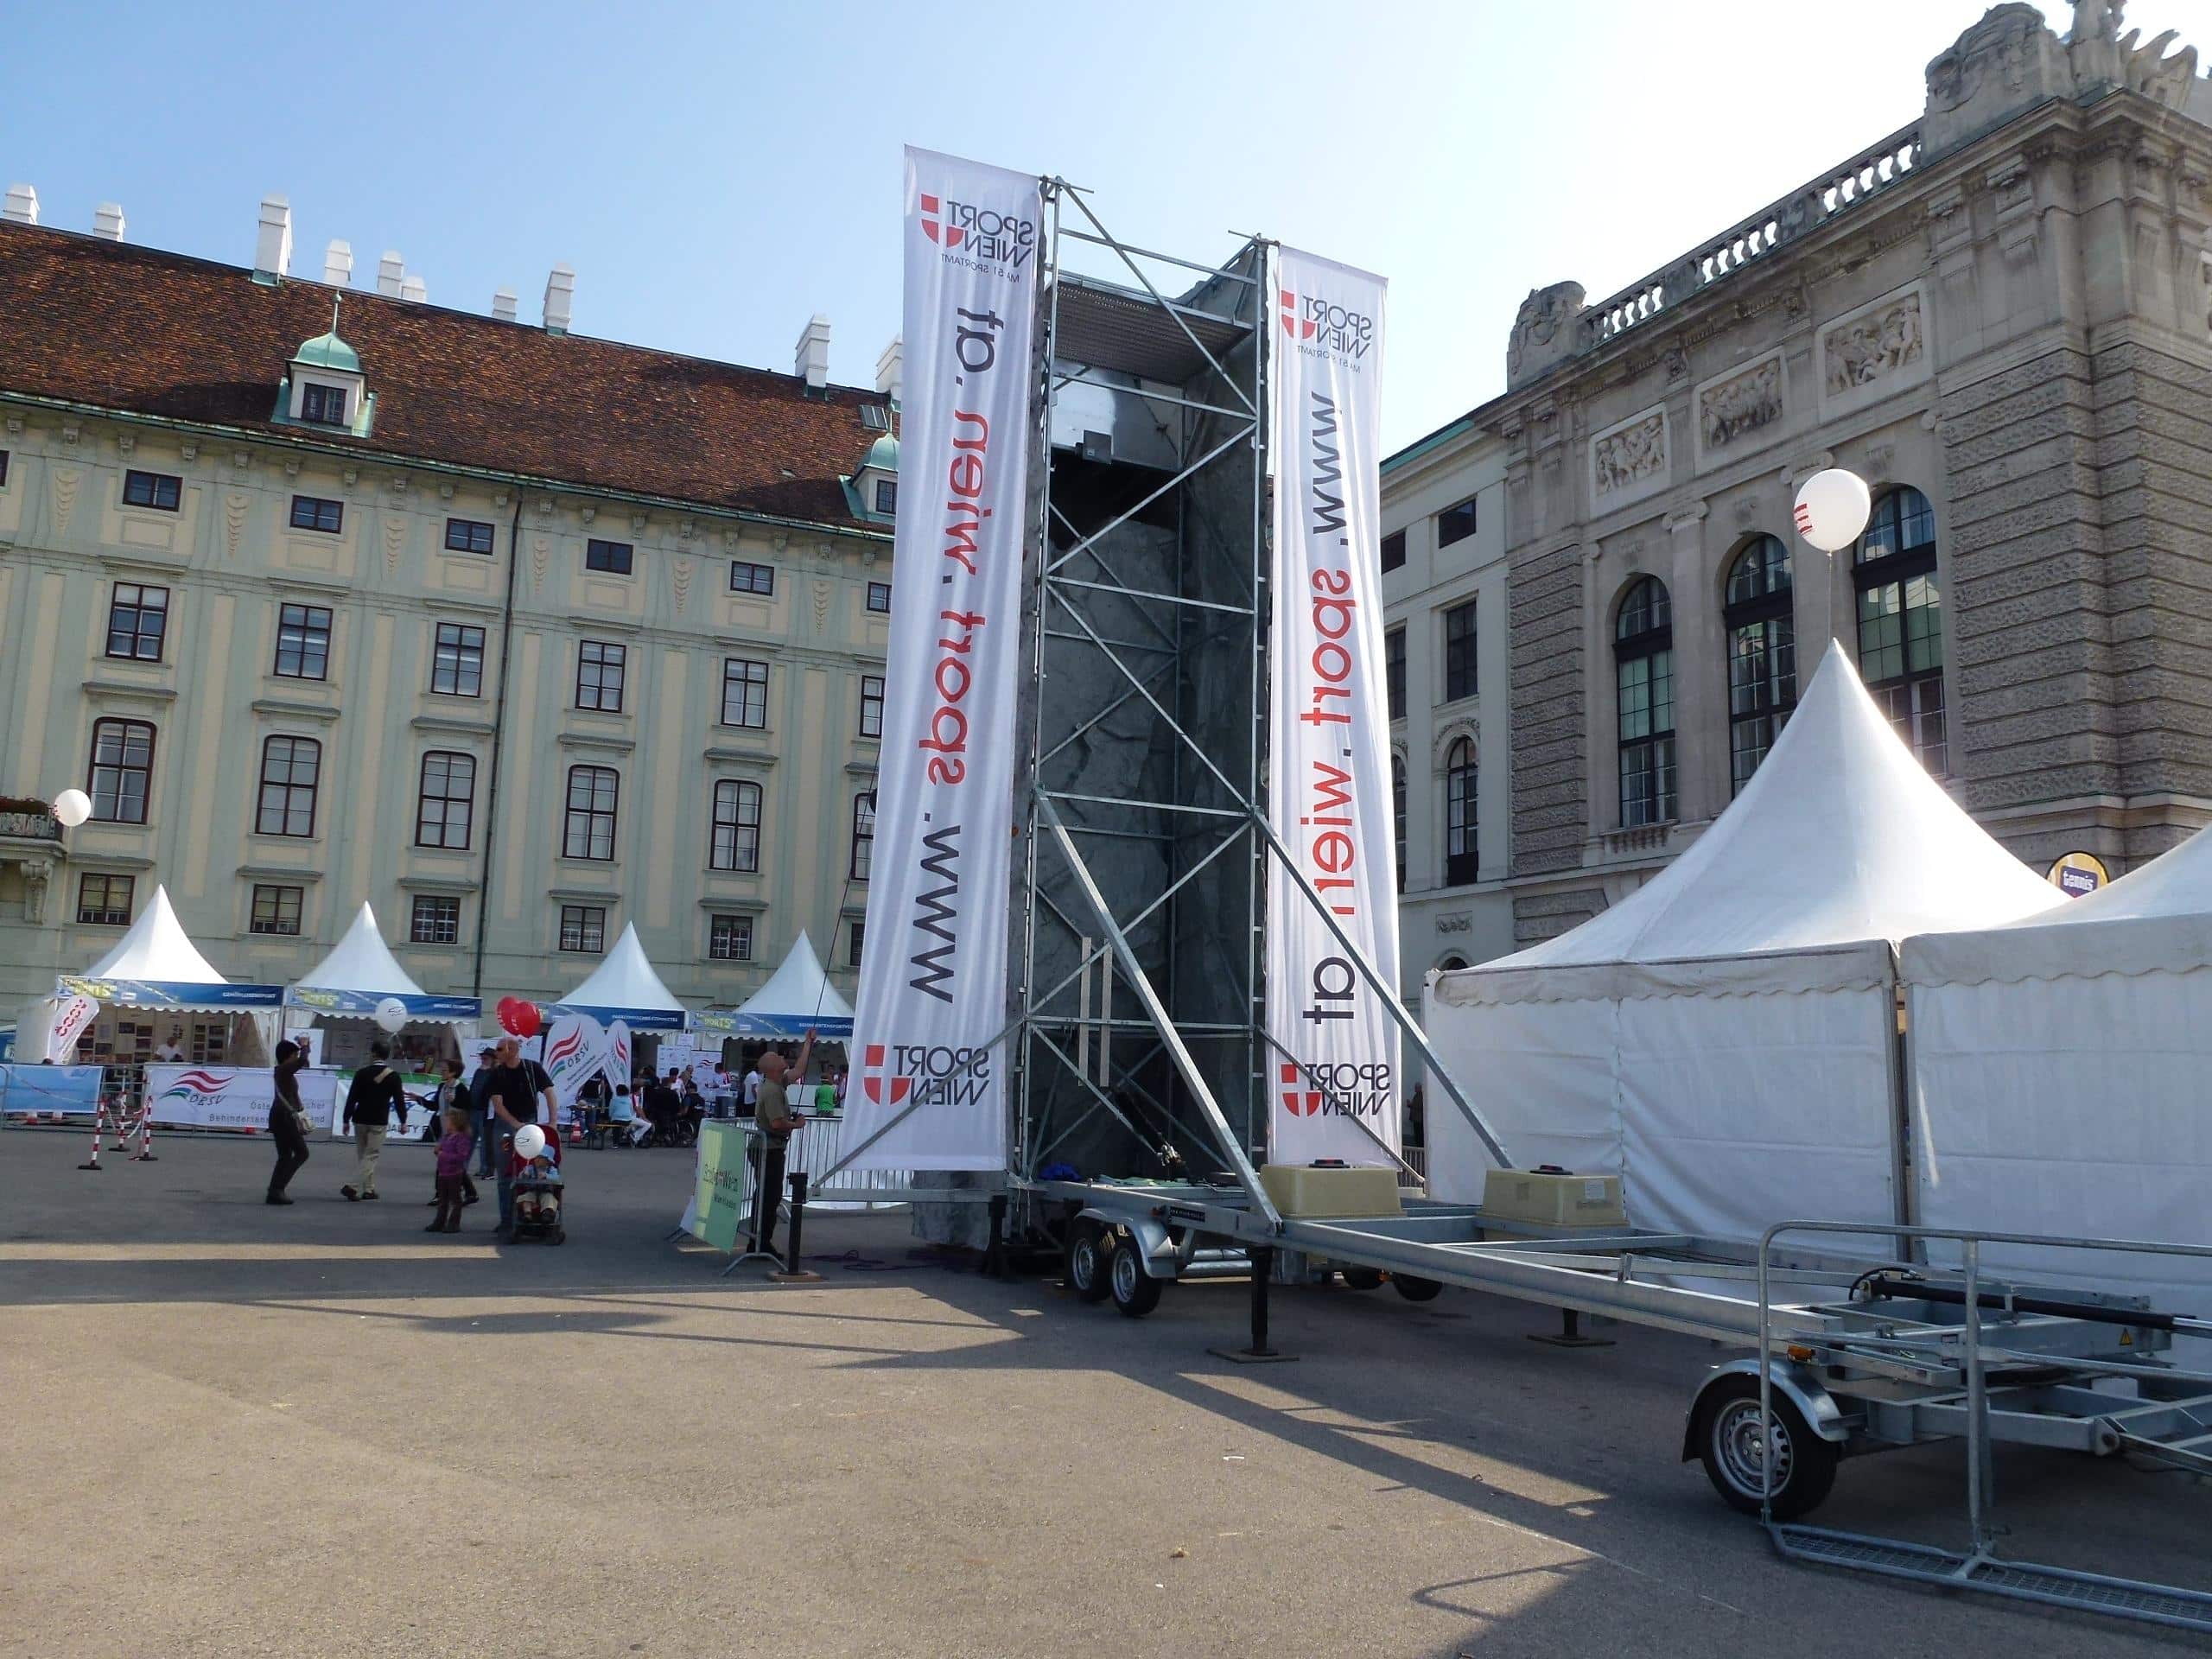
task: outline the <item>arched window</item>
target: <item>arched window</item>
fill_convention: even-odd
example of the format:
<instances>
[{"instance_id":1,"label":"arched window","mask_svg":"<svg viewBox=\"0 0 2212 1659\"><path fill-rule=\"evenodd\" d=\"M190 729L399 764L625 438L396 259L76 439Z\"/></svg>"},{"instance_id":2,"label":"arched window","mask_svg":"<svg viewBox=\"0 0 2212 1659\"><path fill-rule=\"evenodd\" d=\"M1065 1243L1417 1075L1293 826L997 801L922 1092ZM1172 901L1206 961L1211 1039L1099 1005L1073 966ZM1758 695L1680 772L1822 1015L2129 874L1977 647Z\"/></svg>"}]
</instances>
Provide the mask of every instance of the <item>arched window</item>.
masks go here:
<instances>
[{"instance_id":1,"label":"arched window","mask_svg":"<svg viewBox=\"0 0 2212 1659\"><path fill-rule=\"evenodd\" d=\"M1740 792L1782 730L1797 702L1790 565L1788 550L1777 537L1763 534L1743 548L1731 566L1725 590L1724 623L1727 632L1732 792Z\"/></svg>"},{"instance_id":2,"label":"arched window","mask_svg":"<svg viewBox=\"0 0 2212 1659\"><path fill-rule=\"evenodd\" d=\"M1947 728L1942 677L1942 602L1937 571L1935 516L1925 495L1908 486L1886 493L1876 504L1855 556L1859 666L1867 690L1932 775L1944 777L1948 772Z\"/></svg>"},{"instance_id":3,"label":"arched window","mask_svg":"<svg viewBox=\"0 0 2212 1659\"><path fill-rule=\"evenodd\" d=\"M1666 587L1656 578L1643 575L1630 585L1620 603L1616 623L1617 702L1620 818L1624 828L1671 822L1677 812L1671 651L1671 606Z\"/></svg>"},{"instance_id":4,"label":"arched window","mask_svg":"<svg viewBox=\"0 0 2212 1659\"><path fill-rule=\"evenodd\" d=\"M1452 743L1446 753L1445 777L1446 809L1445 882L1446 886L1464 886L1478 880L1478 835L1477 761L1474 743L1464 736Z\"/></svg>"},{"instance_id":5,"label":"arched window","mask_svg":"<svg viewBox=\"0 0 2212 1659\"><path fill-rule=\"evenodd\" d=\"M1396 890L1404 893L1407 878L1408 842L1408 789L1406 764L1403 757L1394 753L1391 759L1391 784Z\"/></svg>"},{"instance_id":6,"label":"arched window","mask_svg":"<svg viewBox=\"0 0 2212 1659\"><path fill-rule=\"evenodd\" d=\"M1465 969L1469 964L1463 957L1454 954L1445 957L1438 966L1444 971L1455 971Z\"/></svg>"}]
</instances>

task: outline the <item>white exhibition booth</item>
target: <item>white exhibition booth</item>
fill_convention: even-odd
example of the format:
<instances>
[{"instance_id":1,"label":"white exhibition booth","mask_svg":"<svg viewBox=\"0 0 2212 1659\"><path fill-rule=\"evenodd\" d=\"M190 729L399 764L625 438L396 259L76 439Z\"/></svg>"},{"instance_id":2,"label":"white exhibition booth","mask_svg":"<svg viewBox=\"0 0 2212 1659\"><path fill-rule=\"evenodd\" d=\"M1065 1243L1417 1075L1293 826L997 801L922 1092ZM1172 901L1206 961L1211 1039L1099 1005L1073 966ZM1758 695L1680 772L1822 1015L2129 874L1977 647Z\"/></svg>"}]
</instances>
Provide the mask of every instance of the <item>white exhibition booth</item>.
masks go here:
<instances>
[{"instance_id":1,"label":"white exhibition booth","mask_svg":"<svg viewBox=\"0 0 2212 1659\"><path fill-rule=\"evenodd\" d=\"M811 1028L820 1039L842 1041L851 1034L854 1012L850 1004L831 983L805 930L802 929L787 955L770 978L736 1010L707 1009L697 1017L701 1031L734 1038L800 1039Z\"/></svg>"},{"instance_id":2,"label":"white exhibition booth","mask_svg":"<svg viewBox=\"0 0 2212 1659\"><path fill-rule=\"evenodd\" d=\"M1645 1229L1753 1237L1789 1211L1882 1224L1904 1217L1897 1050L1895 943L1910 933L1997 925L2054 907L2064 899L1980 830L1929 776L1875 707L1841 649L1832 645L1784 731L1740 795L1675 861L1618 904L1560 937L1478 968L1432 976L1423 1001L1427 1033L1520 1165L1619 1174L1630 1223ZM1439 1199L1479 1200L1490 1159L1433 1079L1427 1090L1429 1190Z\"/></svg>"},{"instance_id":3,"label":"white exhibition booth","mask_svg":"<svg viewBox=\"0 0 2212 1659\"><path fill-rule=\"evenodd\" d=\"M1911 1022L1912 1086L1921 1217L1929 1225L2212 1245L2212 830L2205 832L2108 886L2036 918L1980 931L1930 934L1906 941L1900 956ZM2202 1263L2077 1251L2063 1260L2068 1274L2151 1291L2192 1281L2187 1310L2210 1315ZM1989 1255L2000 1264L2050 1272L2058 1261L2047 1250L2026 1255L1993 1246Z\"/></svg>"},{"instance_id":4,"label":"white exhibition booth","mask_svg":"<svg viewBox=\"0 0 2212 1659\"><path fill-rule=\"evenodd\" d=\"M321 1027L316 1065L348 1072L367 1064L370 1045L380 1034L390 1035L396 1046L395 1065L418 1077L429 1077L438 1060L463 1057L461 1042L479 1024L481 1005L477 998L428 995L400 964L383 938L371 905L364 901L346 931L326 956L285 991L287 1025L297 1031ZM328 1112L311 1110L334 1136L342 1134L342 1103L334 1092ZM406 1018L397 1032L382 1033L379 1009L396 1001ZM425 1120L415 1114L408 1123L409 1137Z\"/></svg>"}]
</instances>

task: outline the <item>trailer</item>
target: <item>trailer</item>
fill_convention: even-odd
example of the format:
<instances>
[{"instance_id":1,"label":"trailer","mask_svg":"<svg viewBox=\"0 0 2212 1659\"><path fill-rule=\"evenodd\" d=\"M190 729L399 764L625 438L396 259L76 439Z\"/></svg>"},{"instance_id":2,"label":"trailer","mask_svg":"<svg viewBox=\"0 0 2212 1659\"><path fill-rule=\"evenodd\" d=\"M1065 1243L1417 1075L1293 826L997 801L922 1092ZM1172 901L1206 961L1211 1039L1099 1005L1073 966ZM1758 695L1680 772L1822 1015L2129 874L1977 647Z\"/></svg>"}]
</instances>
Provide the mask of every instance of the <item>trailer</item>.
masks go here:
<instances>
[{"instance_id":1,"label":"trailer","mask_svg":"<svg viewBox=\"0 0 2212 1659\"><path fill-rule=\"evenodd\" d=\"M2212 1370L2176 1363L2176 1338L2212 1338L2212 1319L2150 1306L2145 1298L2024 1281L1980 1265L1986 1245L2096 1250L2190 1258L2212 1268L2212 1249L2176 1245L1804 1221L1780 1222L1755 1242L1649 1231L1548 1227L1485 1216L1479 1207L1413 1200L1395 1217L1268 1220L1229 1183L1036 1182L1026 1190L1063 1218L1067 1282L1077 1296L1142 1318L1178 1280L1243 1275L1251 1283L1251 1344L1234 1357L1268 1358L1268 1287L1340 1274L1348 1284L1427 1302L1447 1284L1560 1309L1564 1345L1589 1341L1579 1326L1585 1314L1703 1338L1747 1351L1713 1368L1688 1402L1680 1456L1700 1461L1721 1499L1763 1522L1781 1553L1802 1560L2212 1631L2212 1592L2108 1578L1999 1559L1993 1551L1991 1451L1996 1444L2034 1445L2107 1458L2123 1452L2212 1476ZM1956 1440L1967 1442L1968 1546L1962 1553L1799 1524L1828 1496L1844 1460L1891 1448ZM1811 1237L1873 1235L1885 1254L1839 1254L1802 1248ZM1958 1256L1956 1265L1931 1265L1930 1245Z\"/></svg>"}]
</instances>

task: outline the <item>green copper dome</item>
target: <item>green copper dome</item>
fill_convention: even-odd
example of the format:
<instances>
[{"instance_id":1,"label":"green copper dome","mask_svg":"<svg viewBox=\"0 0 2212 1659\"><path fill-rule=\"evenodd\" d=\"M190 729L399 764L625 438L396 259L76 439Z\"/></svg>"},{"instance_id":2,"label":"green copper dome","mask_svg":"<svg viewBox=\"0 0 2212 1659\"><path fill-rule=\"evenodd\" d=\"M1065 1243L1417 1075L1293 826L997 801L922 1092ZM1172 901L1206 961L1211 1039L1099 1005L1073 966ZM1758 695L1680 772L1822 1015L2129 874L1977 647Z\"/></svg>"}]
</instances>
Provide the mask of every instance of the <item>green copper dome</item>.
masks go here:
<instances>
[{"instance_id":1,"label":"green copper dome","mask_svg":"<svg viewBox=\"0 0 2212 1659\"><path fill-rule=\"evenodd\" d=\"M307 366L355 374L362 372L360 360L355 350L333 330L303 343L296 353L293 361Z\"/></svg>"},{"instance_id":2,"label":"green copper dome","mask_svg":"<svg viewBox=\"0 0 2212 1659\"><path fill-rule=\"evenodd\" d=\"M899 466L899 442L896 437L887 432L874 441L863 463L863 468L874 468L897 473Z\"/></svg>"}]
</instances>

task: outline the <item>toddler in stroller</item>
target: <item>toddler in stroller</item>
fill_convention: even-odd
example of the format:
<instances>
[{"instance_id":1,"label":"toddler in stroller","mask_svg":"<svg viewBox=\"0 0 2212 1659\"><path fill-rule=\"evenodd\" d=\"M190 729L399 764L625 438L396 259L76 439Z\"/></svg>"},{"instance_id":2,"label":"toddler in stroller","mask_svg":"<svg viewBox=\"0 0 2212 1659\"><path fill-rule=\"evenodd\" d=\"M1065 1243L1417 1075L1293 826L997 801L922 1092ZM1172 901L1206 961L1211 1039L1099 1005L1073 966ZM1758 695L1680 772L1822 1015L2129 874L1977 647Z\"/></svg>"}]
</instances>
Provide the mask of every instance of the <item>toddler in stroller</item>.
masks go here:
<instances>
[{"instance_id":1,"label":"toddler in stroller","mask_svg":"<svg viewBox=\"0 0 2212 1659\"><path fill-rule=\"evenodd\" d=\"M535 1156L524 1158L518 1148L512 1154L513 1240L541 1239L558 1246L566 1240L563 1222L564 1184L560 1167L561 1142L548 1136Z\"/></svg>"}]
</instances>

